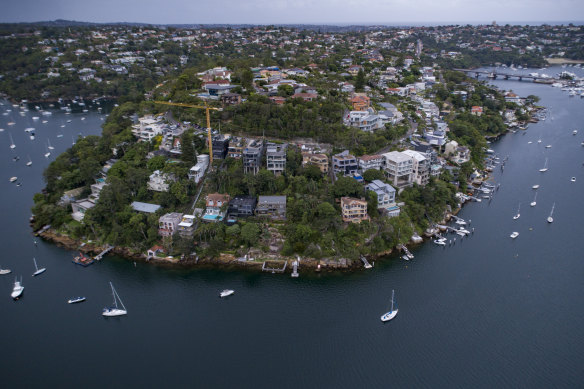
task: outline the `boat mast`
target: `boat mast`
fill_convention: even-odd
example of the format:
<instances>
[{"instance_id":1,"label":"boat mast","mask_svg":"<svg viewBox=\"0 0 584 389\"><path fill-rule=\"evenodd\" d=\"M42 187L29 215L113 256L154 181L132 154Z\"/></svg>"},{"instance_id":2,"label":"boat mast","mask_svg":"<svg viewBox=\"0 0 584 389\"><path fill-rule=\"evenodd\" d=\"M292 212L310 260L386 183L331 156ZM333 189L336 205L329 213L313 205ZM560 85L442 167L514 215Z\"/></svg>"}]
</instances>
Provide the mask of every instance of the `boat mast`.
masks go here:
<instances>
[{"instance_id":1,"label":"boat mast","mask_svg":"<svg viewBox=\"0 0 584 389\"><path fill-rule=\"evenodd\" d=\"M391 308L390 312L393 312L394 310L394 290L392 290L392 299Z\"/></svg>"}]
</instances>

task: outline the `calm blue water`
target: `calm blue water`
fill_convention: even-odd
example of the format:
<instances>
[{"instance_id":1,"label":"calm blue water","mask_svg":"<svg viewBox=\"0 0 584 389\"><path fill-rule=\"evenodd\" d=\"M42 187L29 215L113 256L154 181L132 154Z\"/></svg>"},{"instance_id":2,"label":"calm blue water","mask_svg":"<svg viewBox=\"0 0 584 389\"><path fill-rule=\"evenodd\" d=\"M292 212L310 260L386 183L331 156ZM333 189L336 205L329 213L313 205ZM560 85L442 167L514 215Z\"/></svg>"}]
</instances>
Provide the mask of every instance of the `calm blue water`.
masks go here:
<instances>
[{"instance_id":1,"label":"calm blue water","mask_svg":"<svg viewBox=\"0 0 584 389\"><path fill-rule=\"evenodd\" d=\"M62 113L56 112L44 128L37 123L37 140L29 141L23 129L32 125L27 116L12 115L16 125L9 129L6 116L0 116L0 145L1 235L3 251L0 265L13 269L13 275L0 277L0 334L2 349L0 364L4 386L29 387L170 387L341 387L431 387L490 388L496 387L557 388L581 387L584 380L584 271L582 230L584 171L584 99L570 97L559 89L524 82L500 81L496 83L521 95L538 94L551 110L548 120L530 126L526 134L509 134L491 146L502 156L510 155L504 173L493 172L501 187L492 201L466 205L459 215L471 220L476 234L444 249L429 243L414 249L415 259L409 262L393 259L376 263L374 269L350 274L322 274L291 279L288 275L170 269L109 257L86 269L71 263L72 253L41 241L36 247L28 226L32 194L43 188L41 174L46 165L43 144L48 137L58 152L71 144L70 134L55 138L60 131L98 133L102 115L91 111L82 123L80 114L68 115L72 122L61 130ZM112 302L108 282L112 281L129 311L127 317L104 319L100 310ZM386 311L394 288L400 314L392 321L383 325L378 317ZM25 291L20 302L10 300L14 274L23 276ZM7 131L13 135L21 160L13 163ZM33 279L33 256L48 271ZM219 290L232 287L237 293L229 299L218 299ZM67 305L67 298L84 294L88 301L77 305ZM530 207L536 183L541 185L535 209ZM545 221L555 201L554 224ZM22 180L21 188L7 181L12 175ZM34 160L31 169L24 166L27 153ZM538 173L547 156L549 172ZM521 219L511 219L521 202ZM515 241L508 237L512 230L521 233Z\"/></svg>"}]
</instances>

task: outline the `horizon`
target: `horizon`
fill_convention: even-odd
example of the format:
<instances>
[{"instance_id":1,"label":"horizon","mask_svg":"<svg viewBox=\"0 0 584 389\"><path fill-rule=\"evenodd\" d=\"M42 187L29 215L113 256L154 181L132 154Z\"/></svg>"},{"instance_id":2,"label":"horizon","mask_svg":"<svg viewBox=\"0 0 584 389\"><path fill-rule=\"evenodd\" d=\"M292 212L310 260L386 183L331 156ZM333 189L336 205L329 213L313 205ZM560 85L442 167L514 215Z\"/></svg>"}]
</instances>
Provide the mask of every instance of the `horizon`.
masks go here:
<instances>
[{"instance_id":1,"label":"horizon","mask_svg":"<svg viewBox=\"0 0 584 389\"><path fill-rule=\"evenodd\" d=\"M433 0L362 0L358 2L351 0L299 0L291 4L283 0L250 0L243 2L236 0L217 0L213 2L205 2L198 0L168 0L164 3L154 0L103 0L99 3L74 0L22 0L4 4L0 23L39 23L56 20L84 21L81 23L171 25L206 24L293 25L429 25L433 26L457 24L485 25L496 21L498 25L512 24L551 24L568 23L576 15L584 15L584 3L573 0L445 0L439 4ZM571 22L582 24L583 20ZM124 22L113 22L114 18Z\"/></svg>"}]
</instances>

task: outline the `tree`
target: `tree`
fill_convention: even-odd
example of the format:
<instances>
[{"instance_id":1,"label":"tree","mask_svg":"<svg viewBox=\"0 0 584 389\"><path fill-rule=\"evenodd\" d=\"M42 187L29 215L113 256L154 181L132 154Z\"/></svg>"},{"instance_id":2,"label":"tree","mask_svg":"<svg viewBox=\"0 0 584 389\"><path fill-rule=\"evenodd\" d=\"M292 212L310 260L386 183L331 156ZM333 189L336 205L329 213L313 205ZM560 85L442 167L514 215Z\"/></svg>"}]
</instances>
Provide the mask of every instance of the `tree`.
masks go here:
<instances>
[{"instance_id":1,"label":"tree","mask_svg":"<svg viewBox=\"0 0 584 389\"><path fill-rule=\"evenodd\" d=\"M248 222L241 229L241 234L240 232L241 240L249 247L253 246L257 241L259 237L260 232L260 228L256 223Z\"/></svg>"},{"instance_id":2,"label":"tree","mask_svg":"<svg viewBox=\"0 0 584 389\"><path fill-rule=\"evenodd\" d=\"M362 91L365 85L365 75L363 69L360 69L356 77L355 84L355 90L358 91Z\"/></svg>"},{"instance_id":3,"label":"tree","mask_svg":"<svg viewBox=\"0 0 584 389\"><path fill-rule=\"evenodd\" d=\"M363 188L361 184L356 180L350 177L341 177L334 183L332 191L335 197L351 196L354 197L361 197L363 193Z\"/></svg>"},{"instance_id":4,"label":"tree","mask_svg":"<svg viewBox=\"0 0 584 389\"><path fill-rule=\"evenodd\" d=\"M196 154L191 131L184 131L181 137L181 160L186 164L190 166L191 165L196 163Z\"/></svg>"},{"instance_id":5,"label":"tree","mask_svg":"<svg viewBox=\"0 0 584 389\"><path fill-rule=\"evenodd\" d=\"M375 169L368 169L370 170L366 170L363 174L363 179L368 182L372 182L374 180L382 180L384 179L384 175L383 171Z\"/></svg>"}]
</instances>

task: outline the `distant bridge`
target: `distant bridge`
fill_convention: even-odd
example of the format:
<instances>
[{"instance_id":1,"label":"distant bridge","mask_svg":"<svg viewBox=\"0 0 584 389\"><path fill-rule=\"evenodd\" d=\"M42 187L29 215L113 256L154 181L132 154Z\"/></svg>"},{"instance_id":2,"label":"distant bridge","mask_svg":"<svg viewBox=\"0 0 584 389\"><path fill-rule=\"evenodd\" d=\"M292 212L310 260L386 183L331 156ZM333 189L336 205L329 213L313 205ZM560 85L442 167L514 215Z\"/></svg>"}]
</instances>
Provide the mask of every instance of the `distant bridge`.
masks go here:
<instances>
[{"instance_id":1,"label":"distant bridge","mask_svg":"<svg viewBox=\"0 0 584 389\"><path fill-rule=\"evenodd\" d=\"M537 76L520 74L499 72L495 71L478 70L466 69L453 69L459 71L471 76L474 75L475 78L479 78L479 76L484 76L488 78L495 79L500 78L505 80L514 79L518 79L519 81L526 80L531 80L532 82L550 84L561 80L558 78Z\"/></svg>"}]
</instances>

